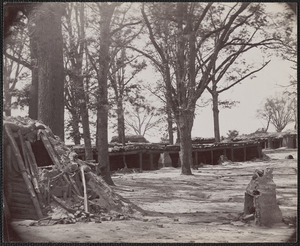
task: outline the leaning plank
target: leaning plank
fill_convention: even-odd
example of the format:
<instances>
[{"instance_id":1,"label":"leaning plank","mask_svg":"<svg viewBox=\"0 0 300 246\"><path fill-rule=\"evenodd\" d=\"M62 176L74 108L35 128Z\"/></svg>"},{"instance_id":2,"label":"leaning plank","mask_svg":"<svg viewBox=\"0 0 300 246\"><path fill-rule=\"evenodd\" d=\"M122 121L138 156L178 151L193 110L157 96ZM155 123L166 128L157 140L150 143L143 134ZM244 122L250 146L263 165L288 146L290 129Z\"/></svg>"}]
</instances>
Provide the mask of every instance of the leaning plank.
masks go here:
<instances>
[{"instance_id":1,"label":"leaning plank","mask_svg":"<svg viewBox=\"0 0 300 246\"><path fill-rule=\"evenodd\" d=\"M40 201L39 193L40 195L40 190L38 182L38 169L37 167L35 158L32 152L31 145L28 141L26 141L24 146L27 154L26 155L27 160L29 167L31 171L32 177L32 182L34 186L35 191L38 193L38 197Z\"/></svg>"},{"instance_id":2,"label":"leaning plank","mask_svg":"<svg viewBox=\"0 0 300 246\"><path fill-rule=\"evenodd\" d=\"M32 149L31 145L29 141L25 141L26 147L27 150L30 158L31 162L32 169L36 177L38 178L38 168L36 160Z\"/></svg>"},{"instance_id":3,"label":"leaning plank","mask_svg":"<svg viewBox=\"0 0 300 246\"><path fill-rule=\"evenodd\" d=\"M62 167L62 166L55 152L54 151L52 146L48 138L45 134L43 130L40 135L42 141L52 161L54 165L55 165L60 168Z\"/></svg>"},{"instance_id":4,"label":"leaning plank","mask_svg":"<svg viewBox=\"0 0 300 246\"><path fill-rule=\"evenodd\" d=\"M55 196L56 195L51 194L52 199L63 208L67 211L71 213L75 213L77 211L73 209L68 207L62 200Z\"/></svg>"},{"instance_id":5,"label":"leaning plank","mask_svg":"<svg viewBox=\"0 0 300 246\"><path fill-rule=\"evenodd\" d=\"M26 169L28 174L29 174L29 178L31 179L31 173L29 165L27 159L27 153L25 149L25 145L23 137L21 133L21 130L18 130L18 136L19 138L22 151L23 157L25 168Z\"/></svg>"},{"instance_id":6,"label":"leaning plank","mask_svg":"<svg viewBox=\"0 0 300 246\"><path fill-rule=\"evenodd\" d=\"M87 165L84 165L80 167L81 172L82 180L84 195L84 208L86 213L88 213L88 205L87 190L86 186L85 175L84 170L89 167L85 166Z\"/></svg>"},{"instance_id":7,"label":"leaning plank","mask_svg":"<svg viewBox=\"0 0 300 246\"><path fill-rule=\"evenodd\" d=\"M28 180L28 175L26 171L22 157L16 142L13 136L13 134L11 130L8 125L4 125L5 131L7 135L9 142L12 148L14 154L17 160L18 165L20 169L22 176L26 185L27 189L30 194L32 200L37 214L39 218L42 218L43 216L40 206L33 188L31 183L29 179Z\"/></svg>"},{"instance_id":8,"label":"leaning plank","mask_svg":"<svg viewBox=\"0 0 300 246\"><path fill-rule=\"evenodd\" d=\"M72 177L67 175L68 174L64 174L63 177L65 181L69 184L71 184L71 185L74 189L77 194L77 195L81 195L81 193L76 183Z\"/></svg>"},{"instance_id":9,"label":"leaning plank","mask_svg":"<svg viewBox=\"0 0 300 246\"><path fill-rule=\"evenodd\" d=\"M18 133L21 146L23 153L24 160L27 167L29 171L30 177L31 180L35 191L36 191L39 202L40 204L44 201L41 200L40 191L37 178L38 175L37 170L34 170L32 163L31 157L29 155L29 151L26 144L22 134L21 135L21 131L19 129Z\"/></svg>"}]
</instances>

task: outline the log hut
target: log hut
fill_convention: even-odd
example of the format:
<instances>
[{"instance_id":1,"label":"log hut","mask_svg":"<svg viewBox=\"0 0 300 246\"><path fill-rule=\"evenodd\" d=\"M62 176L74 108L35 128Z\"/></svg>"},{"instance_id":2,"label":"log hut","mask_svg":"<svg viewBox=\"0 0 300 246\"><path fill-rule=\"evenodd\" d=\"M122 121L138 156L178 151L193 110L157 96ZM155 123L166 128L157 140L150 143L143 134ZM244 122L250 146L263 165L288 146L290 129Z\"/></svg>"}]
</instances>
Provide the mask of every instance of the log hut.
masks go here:
<instances>
[{"instance_id":1,"label":"log hut","mask_svg":"<svg viewBox=\"0 0 300 246\"><path fill-rule=\"evenodd\" d=\"M5 216L9 219L27 219L40 220L47 217L51 214L53 203L76 216L85 213L85 215L98 214L113 210L121 214L125 206L127 211L134 205L114 192L113 188L107 185L101 177L95 174L95 170L96 164L78 159L77 154L69 148L45 125L29 118L17 117L5 117L3 123L3 188L3 201Z\"/></svg>"}]
</instances>

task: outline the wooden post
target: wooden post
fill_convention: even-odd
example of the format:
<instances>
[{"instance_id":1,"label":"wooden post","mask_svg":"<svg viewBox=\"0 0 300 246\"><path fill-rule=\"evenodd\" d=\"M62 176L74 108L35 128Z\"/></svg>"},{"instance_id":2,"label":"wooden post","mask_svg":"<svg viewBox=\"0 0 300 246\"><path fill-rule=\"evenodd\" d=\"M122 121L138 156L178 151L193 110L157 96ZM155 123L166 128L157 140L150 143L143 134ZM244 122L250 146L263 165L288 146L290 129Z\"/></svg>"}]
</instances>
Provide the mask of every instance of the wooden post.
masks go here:
<instances>
[{"instance_id":1,"label":"wooden post","mask_svg":"<svg viewBox=\"0 0 300 246\"><path fill-rule=\"evenodd\" d=\"M214 164L213 159L214 155L213 157L213 150L211 150L211 165L213 165Z\"/></svg>"},{"instance_id":2,"label":"wooden post","mask_svg":"<svg viewBox=\"0 0 300 246\"><path fill-rule=\"evenodd\" d=\"M129 169L128 168L126 161L126 157L124 153L122 154L124 166L125 169Z\"/></svg>"},{"instance_id":3,"label":"wooden post","mask_svg":"<svg viewBox=\"0 0 300 246\"><path fill-rule=\"evenodd\" d=\"M139 155L139 163L140 169L142 172L143 168L142 157L142 152L140 152Z\"/></svg>"},{"instance_id":4,"label":"wooden post","mask_svg":"<svg viewBox=\"0 0 300 246\"><path fill-rule=\"evenodd\" d=\"M259 143L257 146L258 155L259 159L262 158L262 149Z\"/></svg>"},{"instance_id":5,"label":"wooden post","mask_svg":"<svg viewBox=\"0 0 300 246\"><path fill-rule=\"evenodd\" d=\"M154 170L153 156L153 154L151 153L149 153L150 159L150 169L153 170Z\"/></svg>"},{"instance_id":6,"label":"wooden post","mask_svg":"<svg viewBox=\"0 0 300 246\"><path fill-rule=\"evenodd\" d=\"M87 169L87 166L82 166L80 167L82 179L83 188L84 198L84 207L85 213L88 213L88 204L87 191L85 177L85 175L84 171L86 167Z\"/></svg>"},{"instance_id":7,"label":"wooden post","mask_svg":"<svg viewBox=\"0 0 300 246\"><path fill-rule=\"evenodd\" d=\"M231 158L232 160L230 161L234 162L234 154L233 147L231 147Z\"/></svg>"},{"instance_id":8,"label":"wooden post","mask_svg":"<svg viewBox=\"0 0 300 246\"><path fill-rule=\"evenodd\" d=\"M38 201L35 193L31 183L29 179L28 178L28 174L27 174L23 160L17 144L13 136L13 134L11 130L8 125L4 125L5 131L8 137L9 142L12 148L14 154L16 158L24 181L33 203L38 217L41 218L43 217L42 211L41 210L40 205Z\"/></svg>"},{"instance_id":9,"label":"wooden post","mask_svg":"<svg viewBox=\"0 0 300 246\"><path fill-rule=\"evenodd\" d=\"M244 157L244 161L246 161L247 160L246 155L246 146L244 146L243 149Z\"/></svg>"},{"instance_id":10,"label":"wooden post","mask_svg":"<svg viewBox=\"0 0 300 246\"><path fill-rule=\"evenodd\" d=\"M198 151L193 152L195 153L195 165L196 165L200 164L198 162Z\"/></svg>"}]
</instances>

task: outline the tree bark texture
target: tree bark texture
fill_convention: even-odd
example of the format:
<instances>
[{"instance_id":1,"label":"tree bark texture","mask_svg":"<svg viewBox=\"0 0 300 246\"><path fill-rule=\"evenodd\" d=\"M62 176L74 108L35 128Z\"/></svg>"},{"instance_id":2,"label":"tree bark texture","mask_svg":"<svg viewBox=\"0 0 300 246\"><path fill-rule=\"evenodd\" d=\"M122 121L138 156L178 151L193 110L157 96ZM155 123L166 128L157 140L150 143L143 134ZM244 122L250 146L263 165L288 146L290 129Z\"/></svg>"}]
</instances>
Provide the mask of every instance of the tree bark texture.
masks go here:
<instances>
[{"instance_id":1,"label":"tree bark texture","mask_svg":"<svg viewBox=\"0 0 300 246\"><path fill-rule=\"evenodd\" d=\"M109 107L107 90L108 88L108 74L110 58L109 54L110 40L110 24L115 7L115 5L106 3L98 3L99 8L101 17L100 26L100 47L99 64L100 66L98 74L98 80L99 94L98 98L97 119L98 120L97 127L98 133L97 137L98 141L97 145L98 153L98 166L97 173L101 175L106 182L110 185L114 185L110 173L109 157L108 150L108 113Z\"/></svg>"},{"instance_id":2,"label":"tree bark texture","mask_svg":"<svg viewBox=\"0 0 300 246\"><path fill-rule=\"evenodd\" d=\"M43 3L35 13L36 23L36 29L35 29L37 41L37 54L38 76L38 120L40 120L51 128L54 134L59 136L64 141L64 77L63 54L63 44L61 24L62 8L63 5L59 6L54 3Z\"/></svg>"},{"instance_id":3,"label":"tree bark texture","mask_svg":"<svg viewBox=\"0 0 300 246\"><path fill-rule=\"evenodd\" d=\"M10 77L6 67L4 65L3 68L3 90L4 94L5 102L3 109L5 113L6 116L11 116L11 95L9 87Z\"/></svg>"},{"instance_id":4,"label":"tree bark texture","mask_svg":"<svg viewBox=\"0 0 300 246\"><path fill-rule=\"evenodd\" d=\"M37 55L37 38L35 34L34 36L34 30L31 30L36 24L34 20L30 14L29 16L29 32L33 34L30 35L30 45L31 65L33 66L31 72L32 77L32 81L29 94L29 117L36 120L38 119L38 76Z\"/></svg>"},{"instance_id":5,"label":"tree bark texture","mask_svg":"<svg viewBox=\"0 0 300 246\"><path fill-rule=\"evenodd\" d=\"M79 129L79 124L80 120L79 116L80 117L76 110L72 110L71 112L72 122L71 124L72 128L72 137L75 145L80 145L81 135Z\"/></svg>"},{"instance_id":6,"label":"tree bark texture","mask_svg":"<svg viewBox=\"0 0 300 246\"><path fill-rule=\"evenodd\" d=\"M80 115L81 115L82 120L83 134L85 149L85 156L86 160L91 160L94 158L93 157L90 132L89 119L88 106L87 108L86 97L84 87L84 77L82 73L82 68L84 48L84 43L83 41L85 37L84 20L84 8L83 3L80 3L79 13L80 25L78 28L79 37L80 41L79 42L79 53L77 54L75 66L75 72L77 76L76 77L75 83L77 91L77 96L79 100Z\"/></svg>"},{"instance_id":7,"label":"tree bark texture","mask_svg":"<svg viewBox=\"0 0 300 246\"><path fill-rule=\"evenodd\" d=\"M214 130L215 140L216 142L220 142L220 132L219 117L218 100L218 93L216 92L212 94L213 104L213 114L214 126Z\"/></svg>"},{"instance_id":8,"label":"tree bark texture","mask_svg":"<svg viewBox=\"0 0 300 246\"><path fill-rule=\"evenodd\" d=\"M124 111L122 98L118 98L117 105L117 115L118 119L117 120L118 138L119 143L122 143L122 145L125 145L125 126Z\"/></svg>"},{"instance_id":9,"label":"tree bark texture","mask_svg":"<svg viewBox=\"0 0 300 246\"><path fill-rule=\"evenodd\" d=\"M167 116L168 130L169 140L169 144L174 144L173 129L173 123L172 112L170 104L167 98L167 106L166 104Z\"/></svg>"},{"instance_id":10,"label":"tree bark texture","mask_svg":"<svg viewBox=\"0 0 300 246\"><path fill-rule=\"evenodd\" d=\"M193 124L194 112L186 111L182 111L179 115L177 121L178 127L180 134L180 153L179 153L182 172L182 174L187 175L191 175L191 167L193 163L192 160L192 145L191 132Z\"/></svg>"}]
</instances>

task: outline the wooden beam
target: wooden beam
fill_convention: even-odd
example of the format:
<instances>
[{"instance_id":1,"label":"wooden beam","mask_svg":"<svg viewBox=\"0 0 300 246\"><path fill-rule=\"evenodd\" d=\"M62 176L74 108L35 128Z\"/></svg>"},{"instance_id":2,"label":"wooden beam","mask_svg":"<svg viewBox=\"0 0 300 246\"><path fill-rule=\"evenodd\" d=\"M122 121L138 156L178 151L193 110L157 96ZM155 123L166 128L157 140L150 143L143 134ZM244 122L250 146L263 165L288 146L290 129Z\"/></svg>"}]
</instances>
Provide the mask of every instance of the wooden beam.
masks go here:
<instances>
[{"instance_id":1,"label":"wooden beam","mask_svg":"<svg viewBox=\"0 0 300 246\"><path fill-rule=\"evenodd\" d=\"M40 135L42 141L54 165L55 165L60 168L62 168L62 166L55 152L54 151L54 150L48 138L42 130L42 133Z\"/></svg>"},{"instance_id":2,"label":"wooden beam","mask_svg":"<svg viewBox=\"0 0 300 246\"><path fill-rule=\"evenodd\" d=\"M151 153L149 153L150 161L150 169L153 170L154 170L153 156L153 154Z\"/></svg>"},{"instance_id":3,"label":"wooden beam","mask_svg":"<svg viewBox=\"0 0 300 246\"><path fill-rule=\"evenodd\" d=\"M195 157L195 165L196 165L200 164L198 162L198 151L196 151L194 152L195 156L194 159Z\"/></svg>"},{"instance_id":4,"label":"wooden beam","mask_svg":"<svg viewBox=\"0 0 300 246\"><path fill-rule=\"evenodd\" d=\"M142 172L143 168L142 155L141 151L139 154L139 163L140 169Z\"/></svg>"},{"instance_id":5,"label":"wooden beam","mask_svg":"<svg viewBox=\"0 0 300 246\"><path fill-rule=\"evenodd\" d=\"M9 142L12 148L14 154L16 158L24 181L26 185L28 191L32 200L38 217L40 218L44 217L43 216L40 205L37 198L33 187L28 177L28 173L26 171L24 163L20 152L17 144L13 136L13 134L11 130L8 125L4 125L5 131L7 135Z\"/></svg>"}]
</instances>

